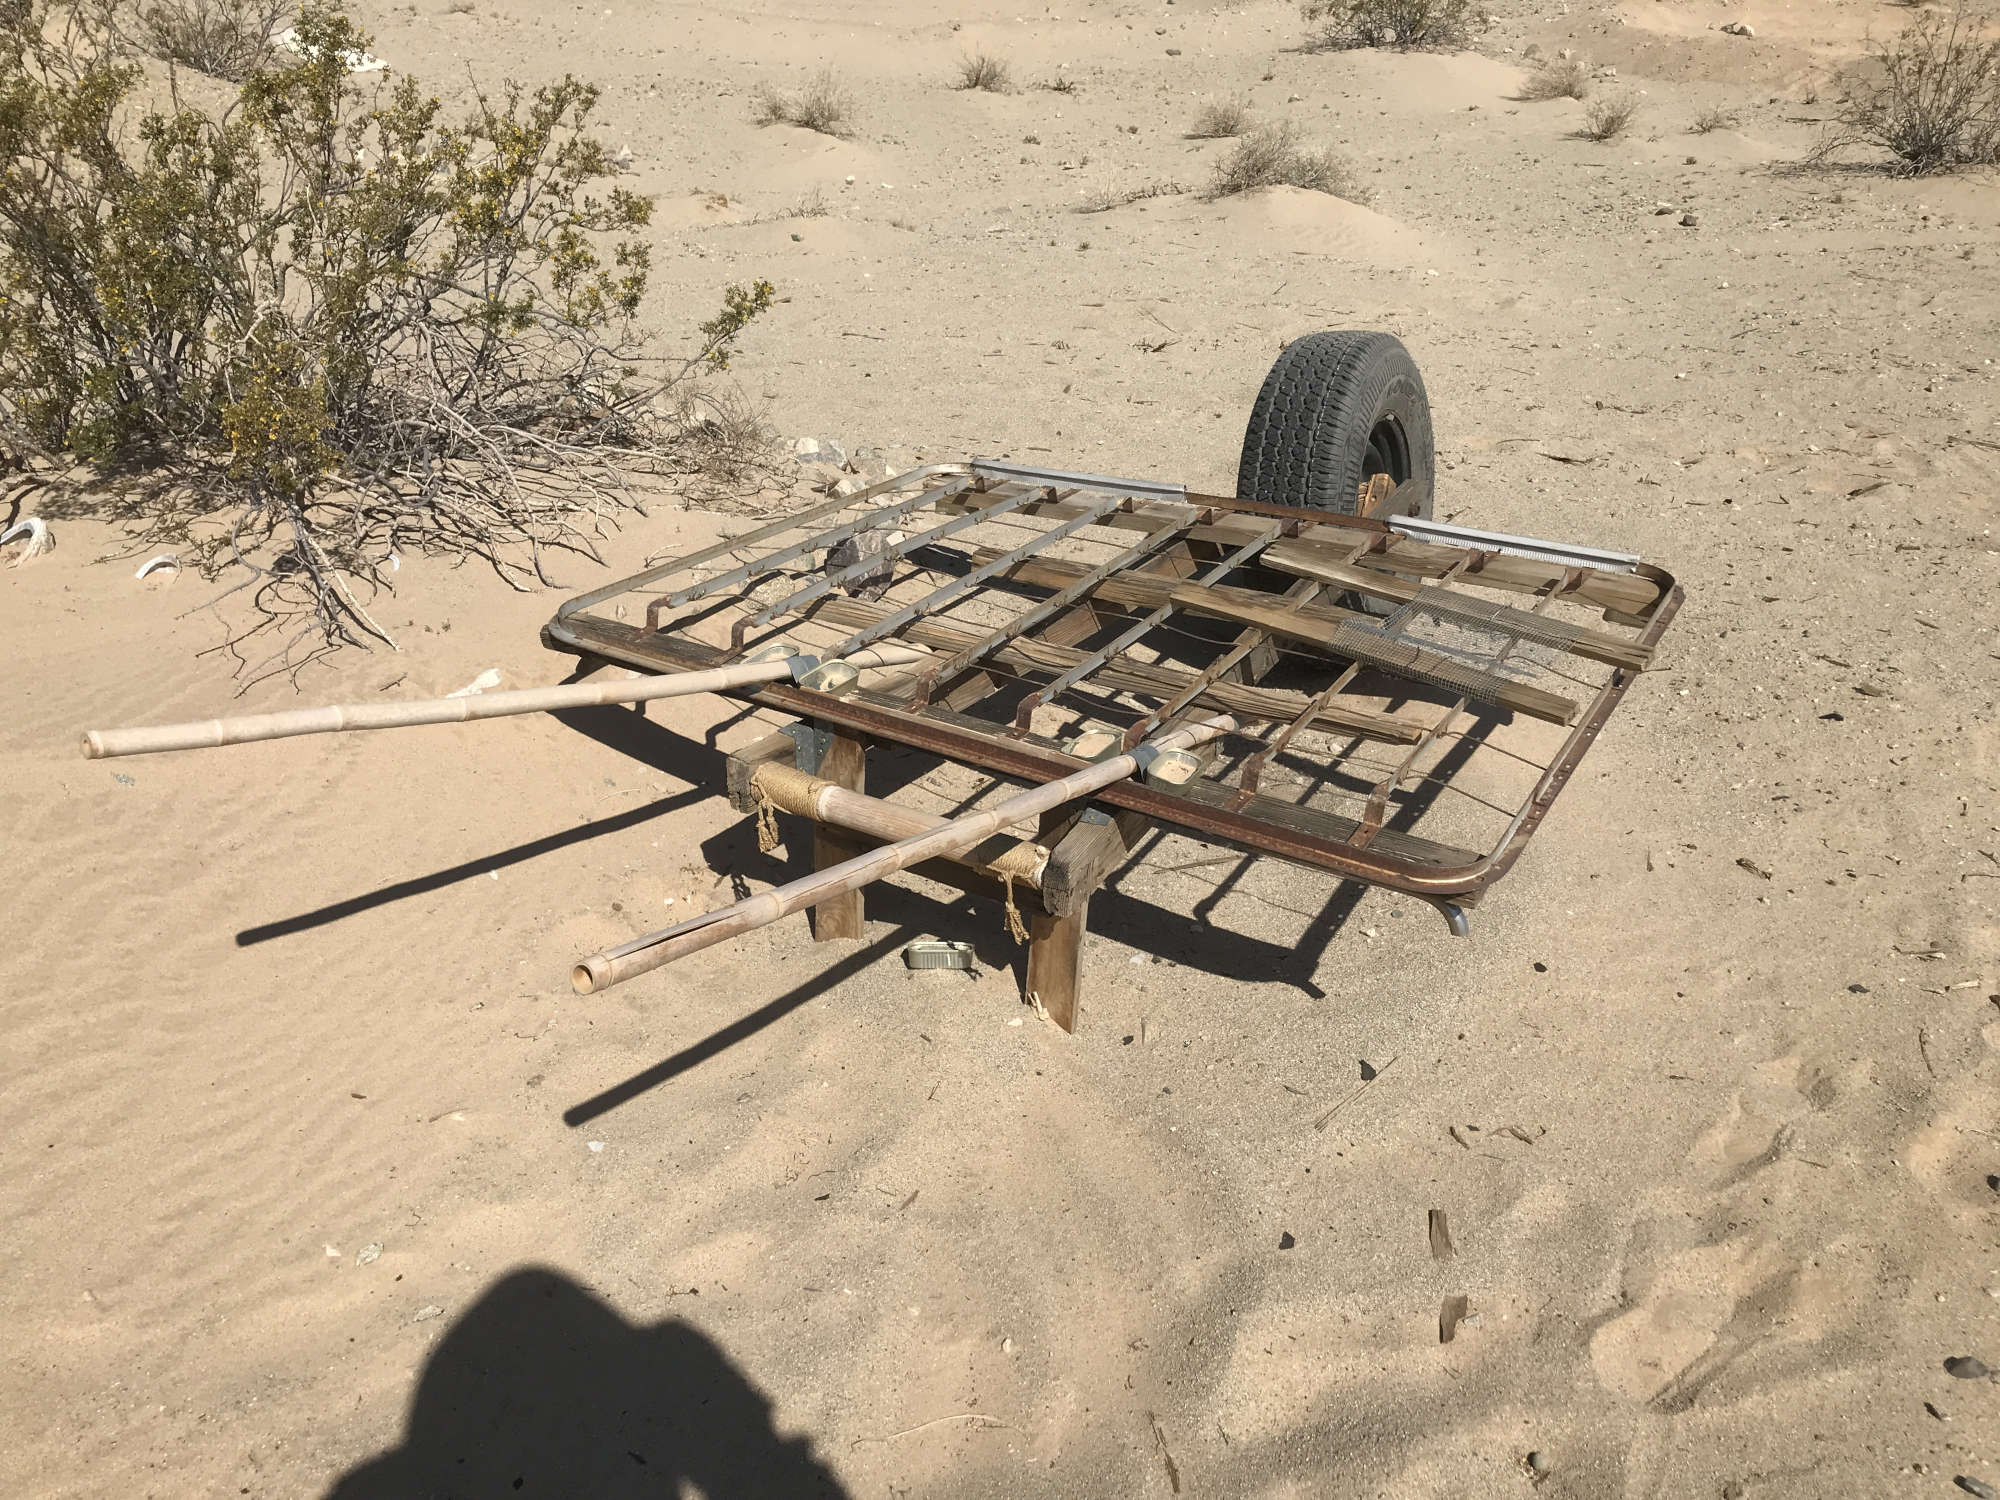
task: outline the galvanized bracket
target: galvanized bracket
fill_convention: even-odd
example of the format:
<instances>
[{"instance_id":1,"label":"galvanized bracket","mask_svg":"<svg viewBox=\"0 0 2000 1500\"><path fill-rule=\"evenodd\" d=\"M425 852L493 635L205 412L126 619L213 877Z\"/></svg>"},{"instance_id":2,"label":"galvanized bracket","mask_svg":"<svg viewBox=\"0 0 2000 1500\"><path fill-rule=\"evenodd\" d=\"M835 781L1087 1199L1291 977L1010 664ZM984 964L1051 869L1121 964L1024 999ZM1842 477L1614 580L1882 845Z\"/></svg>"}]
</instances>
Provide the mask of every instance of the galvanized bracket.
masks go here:
<instances>
[{"instance_id":1,"label":"galvanized bracket","mask_svg":"<svg viewBox=\"0 0 2000 1500\"><path fill-rule=\"evenodd\" d=\"M795 764L797 769L808 774L818 774L834 737L834 731L806 721L799 721L782 726L782 731L791 737L796 743Z\"/></svg>"}]
</instances>

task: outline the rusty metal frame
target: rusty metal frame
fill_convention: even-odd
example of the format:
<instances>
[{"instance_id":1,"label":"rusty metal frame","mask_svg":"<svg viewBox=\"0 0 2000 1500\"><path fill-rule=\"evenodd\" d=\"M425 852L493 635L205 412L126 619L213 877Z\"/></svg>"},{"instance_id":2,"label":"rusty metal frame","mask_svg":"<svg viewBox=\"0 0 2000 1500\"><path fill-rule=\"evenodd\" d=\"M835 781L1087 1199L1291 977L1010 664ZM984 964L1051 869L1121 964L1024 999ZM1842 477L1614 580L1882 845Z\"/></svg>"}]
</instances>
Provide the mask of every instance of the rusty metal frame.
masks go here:
<instances>
[{"instance_id":1,"label":"rusty metal frame","mask_svg":"<svg viewBox=\"0 0 2000 1500\"><path fill-rule=\"evenodd\" d=\"M1219 562L1193 558L1198 577L1172 577L1177 586L1208 587L1252 564L1265 549L1298 539L1335 545L1338 558L1441 589L1496 587L1537 593L1536 612L1558 599L1577 602L1593 579L1626 578L1603 616L1637 633L1623 639L1650 656L1681 606L1683 590L1665 571L1620 554L1432 525L1413 531L1402 523L1398 494L1376 508L1391 520L1292 509L1188 492L1179 486L976 461L927 467L569 600L543 630L550 648L610 660L648 671L695 671L735 658L746 630L739 619L728 651L658 623L663 611L745 587L745 608L761 624L783 629L788 610L748 598L746 590L839 537L934 507L960 516L923 533L938 540L1009 511L1015 525L1042 514L1062 523L964 573L843 642L882 639L935 608L980 589L1012 606L1009 619L898 686L833 694L781 682L739 694L747 702L873 740L907 745L1001 777L1044 783L1084 764L1027 725L975 720L932 700L940 686L1082 607L1099 608L1105 588L1124 576L1150 576L1197 531L1223 551ZM1248 852L1267 854L1432 901L1452 919L1513 865L1638 674L1615 664L1585 703L1528 793L1483 854L1384 829L1386 804L1425 750L1452 732L1467 704L1451 702L1381 782L1358 820L1332 815L1259 792L1261 774L1364 669L1336 662L1324 686L1299 697L1304 708L1243 737L1256 742L1235 785L1201 778L1173 790L1134 779L1105 788L1097 800ZM1012 564L1059 540L1112 525L1141 537L1067 586L1031 598L1008 578ZM1181 715L1264 639L1256 626L1242 631L1189 686L1152 696L1121 688L1140 724L1152 727ZM650 598L644 628L595 613L595 608L849 511L856 514L752 561ZM1132 624L1077 666L1028 684L1028 705L1059 699L1177 610L1131 608ZM1322 608L1341 588L1307 589L1292 577L1287 591L1261 593L1278 609ZM823 579L792 590L784 605L824 595ZM1552 576L1533 589L1528 584L1544 566Z\"/></svg>"}]
</instances>

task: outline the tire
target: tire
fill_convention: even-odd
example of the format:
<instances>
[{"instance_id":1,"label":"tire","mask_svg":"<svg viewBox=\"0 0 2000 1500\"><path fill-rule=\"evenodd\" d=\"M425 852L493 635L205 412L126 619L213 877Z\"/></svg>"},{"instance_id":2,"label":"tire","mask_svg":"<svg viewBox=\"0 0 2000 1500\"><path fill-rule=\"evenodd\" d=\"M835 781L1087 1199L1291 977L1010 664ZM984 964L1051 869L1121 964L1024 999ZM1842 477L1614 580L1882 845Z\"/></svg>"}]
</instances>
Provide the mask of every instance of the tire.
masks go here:
<instances>
[{"instance_id":1,"label":"tire","mask_svg":"<svg viewBox=\"0 0 2000 1500\"><path fill-rule=\"evenodd\" d=\"M1419 499L1375 512L1431 516L1434 475L1433 433L1427 394L1415 364L1399 340L1385 332L1325 331L1302 336L1285 347L1264 381L1248 423L1239 466L1237 498L1264 503L1355 514L1362 485L1375 473L1387 473L1398 483L1420 481Z\"/></svg>"}]
</instances>

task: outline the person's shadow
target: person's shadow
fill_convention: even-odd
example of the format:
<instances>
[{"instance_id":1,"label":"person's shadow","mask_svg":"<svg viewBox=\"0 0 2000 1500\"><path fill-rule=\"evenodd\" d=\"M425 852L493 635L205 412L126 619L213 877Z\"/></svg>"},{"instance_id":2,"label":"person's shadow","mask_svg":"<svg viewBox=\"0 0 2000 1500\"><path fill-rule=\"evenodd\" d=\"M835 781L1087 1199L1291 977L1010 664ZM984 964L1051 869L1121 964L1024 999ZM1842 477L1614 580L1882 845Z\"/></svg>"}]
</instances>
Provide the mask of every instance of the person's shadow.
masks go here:
<instances>
[{"instance_id":1,"label":"person's shadow","mask_svg":"<svg viewBox=\"0 0 2000 1500\"><path fill-rule=\"evenodd\" d=\"M771 1421L772 1402L702 1333L677 1318L638 1327L559 1272L533 1268L513 1272L490 1288L441 1340L420 1379L401 1446L352 1470L333 1487L326 1500L529 1500L533 1497L678 1497L689 1482L710 1500L740 1497L846 1497L844 1486L812 1454L810 1440L779 1437Z\"/></svg>"}]
</instances>

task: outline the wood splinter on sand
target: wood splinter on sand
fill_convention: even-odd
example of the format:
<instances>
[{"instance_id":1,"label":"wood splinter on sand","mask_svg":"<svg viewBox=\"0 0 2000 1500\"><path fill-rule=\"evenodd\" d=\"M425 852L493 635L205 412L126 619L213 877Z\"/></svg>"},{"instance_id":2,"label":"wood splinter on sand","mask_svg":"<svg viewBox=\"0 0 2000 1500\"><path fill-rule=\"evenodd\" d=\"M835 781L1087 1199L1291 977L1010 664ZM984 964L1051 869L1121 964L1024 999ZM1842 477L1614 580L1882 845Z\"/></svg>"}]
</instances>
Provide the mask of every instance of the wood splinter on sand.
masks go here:
<instances>
[{"instance_id":1,"label":"wood splinter on sand","mask_svg":"<svg viewBox=\"0 0 2000 1500\"><path fill-rule=\"evenodd\" d=\"M294 736L477 720L598 705L635 703L799 678L822 664L817 658L803 653L707 670L640 677L621 682L570 684L409 702L335 705L168 725L85 731L82 737L84 757L94 759L255 742ZM907 665L930 658L928 651L901 645L879 645L843 658L847 664L861 669Z\"/></svg>"},{"instance_id":2,"label":"wood splinter on sand","mask_svg":"<svg viewBox=\"0 0 2000 1500\"><path fill-rule=\"evenodd\" d=\"M1136 748L1004 800L989 809L967 815L855 857L704 916L650 933L582 960L572 971L572 984L579 994L591 994L919 863L968 849L1002 830L1134 775L1165 751L1191 749L1236 729L1236 720L1224 714L1166 731Z\"/></svg>"}]
</instances>

